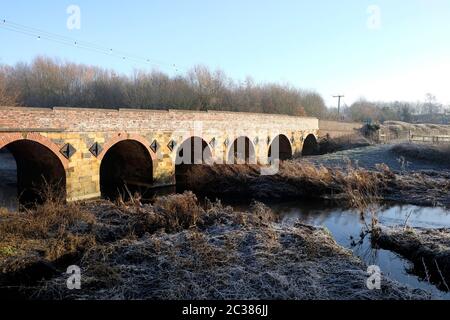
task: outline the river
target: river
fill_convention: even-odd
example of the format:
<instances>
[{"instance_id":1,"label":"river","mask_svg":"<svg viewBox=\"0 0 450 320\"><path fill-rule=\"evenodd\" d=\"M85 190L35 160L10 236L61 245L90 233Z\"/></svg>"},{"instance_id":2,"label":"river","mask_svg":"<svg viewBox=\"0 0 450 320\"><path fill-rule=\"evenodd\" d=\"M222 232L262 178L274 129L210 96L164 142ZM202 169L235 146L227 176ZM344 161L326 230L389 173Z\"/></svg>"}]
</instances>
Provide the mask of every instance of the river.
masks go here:
<instances>
[{"instance_id":1,"label":"river","mask_svg":"<svg viewBox=\"0 0 450 320\"><path fill-rule=\"evenodd\" d=\"M0 152L0 207L5 207L11 210L16 210L18 206L17 195L17 182L16 163L14 158L11 153L5 152Z\"/></svg>"},{"instance_id":2,"label":"river","mask_svg":"<svg viewBox=\"0 0 450 320\"><path fill-rule=\"evenodd\" d=\"M431 293L434 298L450 299L450 293L442 292L434 285L409 272L412 268L412 263L391 251L373 248L369 236L364 237L364 240L356 245L352 244L353 241L359 242L361 232L366 227L359 213L355 211L328 207L321 205L307 204L300 202L290 202L269 205L270 207L282 217L283 223L291 223L294 219L299 219L306 224L326 227L331 233L336 241L342 246L350 249L368 265L375 265L379 266L384 275L401 283L406 284L414 288L421 288ZM378 213L379 222L385 226L394 226L407 224L412 227L422 227L431 228L450 227L450 211L442 208L420 207L409 205L386 205L381 207ZM370 226L370 218L366 216L366 221Z\"/></svg>"}]
</instances>

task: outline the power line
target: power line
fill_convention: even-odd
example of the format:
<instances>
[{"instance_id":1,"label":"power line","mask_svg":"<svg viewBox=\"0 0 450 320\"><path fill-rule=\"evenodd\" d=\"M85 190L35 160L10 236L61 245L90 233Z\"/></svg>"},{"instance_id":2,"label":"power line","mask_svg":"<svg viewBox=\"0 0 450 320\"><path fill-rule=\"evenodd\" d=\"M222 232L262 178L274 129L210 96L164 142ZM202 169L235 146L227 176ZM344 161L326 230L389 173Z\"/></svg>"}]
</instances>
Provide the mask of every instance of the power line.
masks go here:
<instances>
[{"instance_id":1,"label":"power line","mask_svg":"<svg viewBox=\"0 0 450 320\"><path fill-rule=\"evenodd\" d=\"M172 64L144 57L128 53L120 50L116 50L111 47L94 43L75 39L32 27L27 26L4 19L0 21L0 28L13 32L33 37L39 40L43 39L63 45L74 47L122 59L148 65L158 65L172 68L177 72L181 69L188 69L176 64Z\"/></svg>"}]
</instances>

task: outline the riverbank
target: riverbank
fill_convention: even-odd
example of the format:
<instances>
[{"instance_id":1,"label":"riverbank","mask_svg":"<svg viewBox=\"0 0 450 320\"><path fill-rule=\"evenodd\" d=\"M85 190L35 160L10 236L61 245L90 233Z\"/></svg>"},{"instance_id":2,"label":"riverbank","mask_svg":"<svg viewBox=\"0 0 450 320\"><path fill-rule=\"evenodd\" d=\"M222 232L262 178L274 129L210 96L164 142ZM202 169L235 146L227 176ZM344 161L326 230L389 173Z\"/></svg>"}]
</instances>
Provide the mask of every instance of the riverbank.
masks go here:
<instances>
[{"instance_id":1,"label":"riverbank","mask_svg":"<svg viewBox=\"0 0 450 320\"><path fill-rule=\"evenodd\" d=\"M429 296L420 290L413 290L383 277L382 290L369 290L366 285L368 275L366 266L348 250L338 245L327 230L299 223L282 224L271 210L257 202L246 212L235 211L218 203L205 203L202 207L192 193L184 194L158 198L154 204L143 205L138 202L117 205L106 201L91 202L74 205L52 204L53 209L46 207L19 217L14 213L2 212L0 222L1 294L11 296L12 291L23 298L48 299L425 299ZM82 270L82 291L67 291L67 265L77 264ZM31 271L25 279L23 270ZM5 289L19 286L21 290ZM45 281L37 281L44 276Z\"/></svg>"},{"instance_id":2,"label":"riverbank","mask_svg":"<svg viewBox=\"0 0 450 320\"><path fill-rule=\"evenodd\" d=\"M355 166L348 161L346 166L326 167L306 160L294 160L281 163L277 174L271 175L261 175L259 167L243 165L239 166L216 166L194 167L189 171L186 181L186 189L191 190L198 194L209 195L212 190L216 196L249 198L259 200L282 199L315 199L319 201L327 200L346 206L358 205L354 201L374 202L383 200L427 206L435 206L450 207L450 172L436 171L432 170L413 172L394 172L385 164L376 165L375 169L370 170Z\"/></svg>"},{"instance_id":3,"label":"riverbank","mask_svg":"<svg viewBox=\"0 0 450 320\"><path fill-rule=\"evenodd\" d=\"M438 228L434 229L428 228L411 228L407 226L407 221L404 227L387 227L383 226L378 228L375 233L374 242L383 249L391 250L399 254L412 262L414 266L414 272L420 275L423 280L434 284L443 291L450 291L450 229L446 228Z\"/></svg>"}]
</instances>

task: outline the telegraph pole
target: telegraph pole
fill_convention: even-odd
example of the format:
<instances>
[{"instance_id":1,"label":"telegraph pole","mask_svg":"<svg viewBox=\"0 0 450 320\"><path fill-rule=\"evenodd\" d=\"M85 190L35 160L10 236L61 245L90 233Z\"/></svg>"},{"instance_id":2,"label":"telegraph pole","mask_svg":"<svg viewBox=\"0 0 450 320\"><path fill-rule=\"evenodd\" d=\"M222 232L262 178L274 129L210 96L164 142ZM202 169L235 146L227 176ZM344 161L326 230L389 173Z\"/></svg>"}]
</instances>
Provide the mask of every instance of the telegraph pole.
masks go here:
<instances>
[{"instance_id":1,"label":"telegraph pole","mask_svg":"<svg viewBox=\"0 0 450 320\"><path fill-rule=\"evenodd\" d=\"M337 96L333 96L333 98L338 98L338 117L340 114L341 98L342 98L346 97L343 95L335 95Z\"/></svg>"}]
</instances>

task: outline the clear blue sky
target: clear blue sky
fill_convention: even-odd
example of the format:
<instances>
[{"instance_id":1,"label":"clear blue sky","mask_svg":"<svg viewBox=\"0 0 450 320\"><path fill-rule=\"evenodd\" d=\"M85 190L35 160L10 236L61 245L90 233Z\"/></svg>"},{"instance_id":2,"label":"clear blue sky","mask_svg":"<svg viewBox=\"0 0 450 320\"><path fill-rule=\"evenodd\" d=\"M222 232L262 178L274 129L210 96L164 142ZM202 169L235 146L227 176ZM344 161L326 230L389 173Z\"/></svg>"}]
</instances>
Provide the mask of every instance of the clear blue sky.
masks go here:
<instances>
[{"instance_id":1,"label":"clear blue sky","mask_svg":"<svg viewBox=\"0 0 450 320\"><path fill-rule=\"evenodd\" d=\"M199 64L221 69L238 81L250 76L259 82L287 82L295 86L318 90L329 104L336 104L331 95L341 93L346 95L345 102L349 104L358 98L416 101L423 98L426 92L433 92L441 102L450 103L449 77L450 73L450 0L384 0L380 1L350 0L285 1L243 0L214 1L200 0L108 1L104 0L40 1L17 0L0 2L0 18L81 40L99 43L170 64L176 64L187 68ZM0 28L0 63L13 64L20 61L31 61L37 54L114 69L129 74L134 68L152 68L145 65L119 59L10 32ZM66 23L68 16L66 8L73 4L81 8L81 30L68 30ZM369 5L377 5L380 11L379 28L369 28L368 21L372 15L368 11ZM161 64L160 69L173 74L174 69Z\"/></svg>"}]
</instances>

